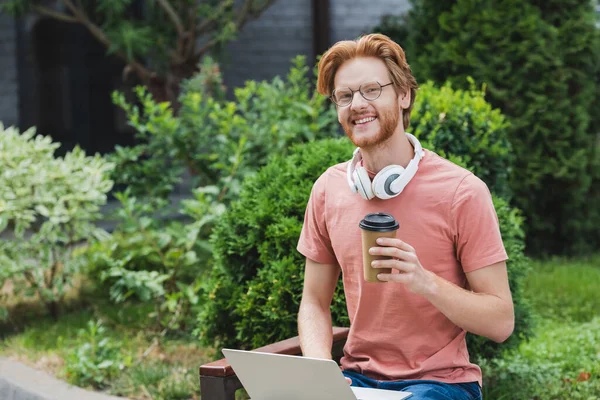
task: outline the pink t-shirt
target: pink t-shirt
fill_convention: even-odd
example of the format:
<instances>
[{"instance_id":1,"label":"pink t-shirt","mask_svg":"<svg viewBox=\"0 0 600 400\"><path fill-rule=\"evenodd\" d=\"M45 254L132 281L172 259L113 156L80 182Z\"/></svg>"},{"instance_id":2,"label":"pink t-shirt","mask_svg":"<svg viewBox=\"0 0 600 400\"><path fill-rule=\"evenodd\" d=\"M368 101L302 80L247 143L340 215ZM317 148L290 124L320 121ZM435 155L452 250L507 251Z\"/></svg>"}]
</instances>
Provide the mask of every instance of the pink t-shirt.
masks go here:
<instances>
[{"instance_id":1,"label":"pink t-shirt","mask_svg":"<svg viewBox=\"0 0 600 400\"><path fill-rule=\"evenodd\" d=\"M341 362L343 369L353 370L377 380L429 379L449 383L481 381L481 369L470 361L465 339L466 332L454 324L425 298L412 293L399 283L367 283L363 278L361 234L358 223L367 213L384 212L393 215L400 224L397 237L414 247L422 265L439 276L463 288L467 285L466 273L507 259L490 193L485 183L470 172L444 159L433 152L425 150L425 157L421 160L417 174L399 196L386 200L375 199L367 201L351 191L346 180L346 162L329 168L314 184L306 211L304 224L297 249L304 256L319 263L340 265L351 327Z\"/></svg>"}]
</instances>

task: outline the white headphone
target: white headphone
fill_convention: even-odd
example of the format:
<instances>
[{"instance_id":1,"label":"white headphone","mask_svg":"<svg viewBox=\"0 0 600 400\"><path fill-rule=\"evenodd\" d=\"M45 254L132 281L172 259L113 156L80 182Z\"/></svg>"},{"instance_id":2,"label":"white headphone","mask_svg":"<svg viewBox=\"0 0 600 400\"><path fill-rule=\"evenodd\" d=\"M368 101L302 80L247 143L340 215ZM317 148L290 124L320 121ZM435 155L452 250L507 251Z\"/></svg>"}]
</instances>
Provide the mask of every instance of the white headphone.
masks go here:
<instances>
[{"instance_id":1,"label":"white headphone","mask_svg":"<svg viewBox=\"0 0 600 400\"><path fill-rule=\"evenodd\" d=\"M348 163L347 170L347 178L349 186L354 193L359 193L363 199L368 200L372 199L376 197L380 199L389 199L398 196L404 189L415 175L418 169L418 164L425 154L420 143L416 137L406 132L407 137L414 147L414 157L405 168L399 165L390 165L384 168L374 177L372 183L369 177L367 170L361 166L356 167L362 159L360 152L360 147L355 149L352 160Z\"/></svg>"}]
</instances>

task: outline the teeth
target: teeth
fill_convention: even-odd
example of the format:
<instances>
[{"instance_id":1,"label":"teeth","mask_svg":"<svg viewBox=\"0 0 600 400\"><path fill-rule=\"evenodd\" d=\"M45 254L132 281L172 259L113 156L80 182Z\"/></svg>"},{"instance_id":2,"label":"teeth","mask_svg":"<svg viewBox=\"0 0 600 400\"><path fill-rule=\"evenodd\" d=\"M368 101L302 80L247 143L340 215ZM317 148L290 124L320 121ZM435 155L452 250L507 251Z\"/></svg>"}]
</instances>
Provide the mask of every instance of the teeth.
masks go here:
<instances>
[{"instance_id":1,"label":"teeth","mask_svg":"<svg viewBox=\"0 0 600 400\"><path fill-rule=\"evenodd\" d=\"M375 120L375 118L373 117L369 117L365 118L355 121L356 124L363 124Z\"/></svg>"}]
</instances>

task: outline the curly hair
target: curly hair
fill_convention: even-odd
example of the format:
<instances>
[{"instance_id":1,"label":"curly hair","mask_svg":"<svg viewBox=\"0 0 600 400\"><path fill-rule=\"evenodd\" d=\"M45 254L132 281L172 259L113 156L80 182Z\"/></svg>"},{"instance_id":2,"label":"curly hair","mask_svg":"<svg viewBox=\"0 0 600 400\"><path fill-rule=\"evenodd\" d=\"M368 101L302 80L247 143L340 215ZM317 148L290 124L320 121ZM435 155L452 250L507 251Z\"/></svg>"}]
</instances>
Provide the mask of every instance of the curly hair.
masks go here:
<instances>
[{"instance_id":1,"label":"curly hair","mask_svg":"<svg viewBox=\"0 0 600 400\"><path fill-rule=\"evenodd\" d=\"M375 57L381 59L386 65L395 89L398 95L410 92L410 104L403 113L403 124L405 129L410 125L410 115L416 95L417 83L406 60L405 53L401 47L387 36L380 34L370 34L361 37L356 40L346 40L337 42L323 55L318 64L318 74L317 89L320 94L330 96L334 88L334 78L339 67L346 61L359 57Z\"/></svg>"}]
</instances>

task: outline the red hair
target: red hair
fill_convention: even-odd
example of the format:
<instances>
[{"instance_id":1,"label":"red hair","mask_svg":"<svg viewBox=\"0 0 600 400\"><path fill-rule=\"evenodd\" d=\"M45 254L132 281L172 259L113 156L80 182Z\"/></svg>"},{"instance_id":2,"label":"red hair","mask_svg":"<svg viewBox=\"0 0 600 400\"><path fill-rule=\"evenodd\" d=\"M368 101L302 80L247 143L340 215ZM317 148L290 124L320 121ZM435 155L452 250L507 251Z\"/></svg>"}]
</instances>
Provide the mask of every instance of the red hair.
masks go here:
<instances>
[{"instance_id":1,"label":"red hair","mask_svg":"<svg viewBox=\"0 0 600 400\"><path fill-rule=\"evenodd\" d=\"M334 78L339 67L346 61L359 57L375 57L381 59L385 64L389 72L390 78L394 84L396 93L404 94L410 91L410 104L403 112L403 123L405 130L410 125L410 115L416 95L417 83L406 60L404 51L398 44L385 35L379 34L370 34L361 37L356 40L348 40L337 42L323 55L318 65L318 74L317 89L320 94L330 96L334 88Z\"/></svg>"}]
</instances>

